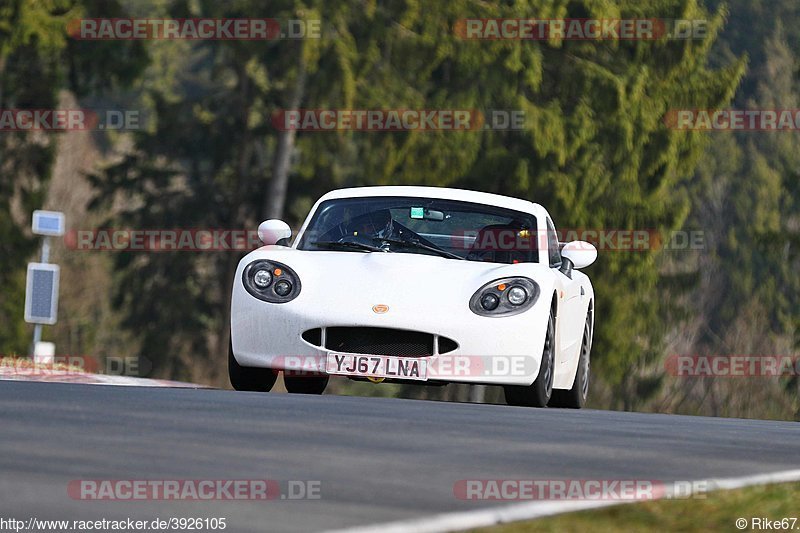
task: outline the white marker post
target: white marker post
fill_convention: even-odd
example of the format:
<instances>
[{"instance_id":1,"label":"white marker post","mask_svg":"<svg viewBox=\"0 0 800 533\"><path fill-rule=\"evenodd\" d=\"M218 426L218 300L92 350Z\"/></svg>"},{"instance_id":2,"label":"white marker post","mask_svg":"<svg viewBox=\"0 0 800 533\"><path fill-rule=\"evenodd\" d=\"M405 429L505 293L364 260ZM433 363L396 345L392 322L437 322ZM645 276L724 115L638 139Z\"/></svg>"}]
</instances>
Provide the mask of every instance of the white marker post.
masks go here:
<instances>
[{"instance_id":1,"label":"white marker post","mask_svg":"<svg viewBox=\"0 0 800 533\"><path fill-rule=\"evenodd\" d=\"M39 355L44 357L51 356L54 349L50 343L41 343L42 325L54 325L57 321L58 294L60 269L58 265L49 264L50 246L50 236L63 236L65 229L65 218L63 213L51 211L37 210L33 212L32 229L33 233L43 236L40 263L28 263L25 306L25 321L34 324L34 330L32 352L34 359Z\"/></svg>"}]
</instances>

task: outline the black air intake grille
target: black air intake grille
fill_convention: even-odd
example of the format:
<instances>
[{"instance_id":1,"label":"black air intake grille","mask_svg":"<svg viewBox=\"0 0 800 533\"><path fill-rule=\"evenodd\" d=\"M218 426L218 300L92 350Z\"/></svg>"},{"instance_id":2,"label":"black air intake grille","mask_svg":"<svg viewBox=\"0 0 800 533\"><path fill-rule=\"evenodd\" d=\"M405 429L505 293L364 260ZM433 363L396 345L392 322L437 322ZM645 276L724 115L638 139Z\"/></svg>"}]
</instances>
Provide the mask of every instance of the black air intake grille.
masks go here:
<instances>
[{"instance_id":1,"label":"black air intake grille","mask_svg":"<svg viewBox=\"0 0 800 533\"><path fill-rule=\"evenodd\" d=\"M326 348L338 352L398 356L428 356L433 354L433 347L434 335L426 333L385 328L363 327L328 327L326 331Z\"/></svg>"},{"instance_id":2,"label":"black air intake grille","mask_svg":"<svg viewBox=\"0 0 800 533\"><path fill-rule=\"evenodd\" d=\"M439 336L439 349L438 354L445 354L453 351L458 348L458 344L451 339L444 337Z\"/></svg>"},{"instance_id":3,"label":"black air intake grille","mask_svg":"<svg viewBox=\"0 0 800 533\"><path fill-rule=\"evenodd\" d=\"M316 346L321 346L321 335L322 331L321 328L315 328L303 332L302 337L305 341Z\"/></svg>"}]
</instances>

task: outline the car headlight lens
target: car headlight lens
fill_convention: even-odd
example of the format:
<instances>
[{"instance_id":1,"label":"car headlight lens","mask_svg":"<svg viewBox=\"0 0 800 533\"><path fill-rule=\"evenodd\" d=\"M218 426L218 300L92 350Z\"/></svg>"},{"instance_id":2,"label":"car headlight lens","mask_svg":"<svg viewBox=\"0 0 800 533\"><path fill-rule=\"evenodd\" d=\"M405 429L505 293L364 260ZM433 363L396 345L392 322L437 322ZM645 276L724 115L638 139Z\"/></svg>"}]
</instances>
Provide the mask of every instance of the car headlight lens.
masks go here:
<instances>
[{"instance_id":1,"label":"car headlight lens","mask_svg":"<svg viewBox=\"0 0 800 533\"><path fill-rule=\"evenodd\" d=\"M271 303L286 303L297 297L301 290L301 284L298 276L291 268L284 264L275 261L261 259L252 262L243 268L242 279L243 286L250 295L260 300Z\"/></svg>"},{"instance_id":2,"label":"car headlight lens","mask_svg":"<svg viewBox=\"0 0 800 533\"><path fill-rule=\"evenodd\" d=\"M540 294L540 286L531 279L524 277L510 277L495 280L482 286L479 290L474 293L469 303L470 309L478 315L490 317L510 316L524 312L535 304Z\"/></svg>"},{"instance_id":3,"label":"car headlight lens","mask_svg":"<svg viewBox=\"0 0 800 533\"><path fill-rule=\"evenodd\" d=\"M269 270L263 269L259 269L254 275L253 280L255 285L260 289L267 288L271 284L272 280L272 274Z\"/></svg>"},{"instance_id":4,"label":"car headlight lens","mask_svg":"<svg viewBox=\"0 0 800 533\"><path fill-rule=\"evenodd\" d=\"M507 295L509 302L513 305L518 306L524 304L528 297L528 293L523 287L519 286L514 286L508 289Z\"/></svg>"},{"instance_id":5,"label":"car headlight lens","mask_svg":"<svg viewBox=\"0 0 800 533\"><path fill-rule=\"evenodd\" d=\"M497 308L500 302L500 298L495 295L496 294L488 293L481 298L480 302L482 307L487 311L491 311Z\"/></svg>"},{"instance_id":6,"label":"car headlight lens","mask_svg":"<svg viewBox=\"0 0 800 533\"><path fill-rule=\"evenodd\" d=\"M279 296L284 297L290 293L292 289L292 286L290 282L285 280L281 280L276 283L274 290Z\"/></svg>"}]
</instances>

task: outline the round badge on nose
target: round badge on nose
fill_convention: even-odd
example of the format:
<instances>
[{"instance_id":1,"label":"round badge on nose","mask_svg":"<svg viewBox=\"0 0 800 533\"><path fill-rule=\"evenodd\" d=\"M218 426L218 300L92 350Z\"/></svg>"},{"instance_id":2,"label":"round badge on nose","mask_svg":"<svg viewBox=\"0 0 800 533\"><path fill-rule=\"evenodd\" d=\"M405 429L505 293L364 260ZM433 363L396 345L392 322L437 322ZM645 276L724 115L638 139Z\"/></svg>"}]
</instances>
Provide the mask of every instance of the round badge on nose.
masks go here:
<instances>
[{"instance_id":1,"label":"round badge on nose","mask_svg":"<svg viewBox=\"0 0 800 533\"><path fill-rule=\"evenodd\" d=\"M388 312L390 308L386 305L382 304L377 304L372 307L373 312L377 314L384 314Z\"/></svg>"}]
</instances>

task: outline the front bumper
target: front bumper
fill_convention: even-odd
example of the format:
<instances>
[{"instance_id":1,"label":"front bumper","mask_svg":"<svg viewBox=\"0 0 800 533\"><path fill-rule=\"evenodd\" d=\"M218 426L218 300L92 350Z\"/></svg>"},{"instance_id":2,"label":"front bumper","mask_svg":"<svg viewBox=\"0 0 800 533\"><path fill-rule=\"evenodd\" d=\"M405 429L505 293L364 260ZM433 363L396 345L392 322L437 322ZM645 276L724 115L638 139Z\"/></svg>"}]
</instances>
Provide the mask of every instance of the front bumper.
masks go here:
<instances>
[{"instance_id":1,"label":"front bumper","mask_svg":"<svg viewBox=\"0 0 800 533\"><path fill-rule=\"evenodd\" d=\"M237 277L232 297L231 332L233 353L240 365L251 367L265 367L282 370L325 371L325 362L329 351L322 342L303 340L303 333L317 328L348 327L387 328L424 333L453 340L458 347L443 355L435 348L432 355L425 357L429 370L428 381L457 383L530 385L538 373L549 311L549 299L540 297L533 307L524 313L508 317L481 317L469 310L467 297L462 307L455 309L432 308L428 305L414 305L411 298L376 298L375 294L352 293L347 302L330 300L325 294L306 289L293 301L283 304L274 304L258 300L247 293ZM376 301L386 304L391 311L378 315L372 309ZM442 344L434 342L434 348Z\"/></svg>"}]
</instances>

